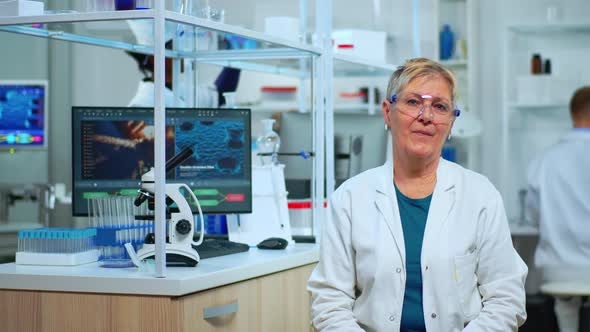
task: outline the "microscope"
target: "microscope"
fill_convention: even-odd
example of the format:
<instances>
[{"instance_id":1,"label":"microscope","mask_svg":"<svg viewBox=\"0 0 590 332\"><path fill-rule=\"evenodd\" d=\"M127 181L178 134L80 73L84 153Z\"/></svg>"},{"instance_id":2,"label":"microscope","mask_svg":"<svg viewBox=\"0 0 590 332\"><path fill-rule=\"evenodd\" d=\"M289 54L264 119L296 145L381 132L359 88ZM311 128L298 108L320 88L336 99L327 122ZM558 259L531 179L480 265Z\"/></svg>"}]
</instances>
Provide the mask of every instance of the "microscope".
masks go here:
<instances>
[{"instance_id":1,"label":"microscope","mask_svg":"<svg viewBox=\"0 0 590 332\"><path fill-rule=\"evenodd\" d=\"M201 223L199 241L193 242L193 236L195 225L194 217L191 209L186 199L181 192L181 187L191 195L195 202L202 222L204 220L200 205L196 197L190 188L186 184L170 183L165 184L166 203L167 234L165 248L167 265L172 266L196 266L200 260L199 253L192 247L200 245L203 241L204 231L204 222ZM154 185L154 170L153 168L141 176L141 188L138 195L135 200L134 205L139 206L148 200L148 203L153 205L155 188ZM136 253L140 260L155 258L155 238L154 234L148 234L141 249ZM187 147L166 162L166 174L175 169L192 155L193 151L191 147ZM171 206L173 203L176 207Z\"/></svg>"}]
</instances>

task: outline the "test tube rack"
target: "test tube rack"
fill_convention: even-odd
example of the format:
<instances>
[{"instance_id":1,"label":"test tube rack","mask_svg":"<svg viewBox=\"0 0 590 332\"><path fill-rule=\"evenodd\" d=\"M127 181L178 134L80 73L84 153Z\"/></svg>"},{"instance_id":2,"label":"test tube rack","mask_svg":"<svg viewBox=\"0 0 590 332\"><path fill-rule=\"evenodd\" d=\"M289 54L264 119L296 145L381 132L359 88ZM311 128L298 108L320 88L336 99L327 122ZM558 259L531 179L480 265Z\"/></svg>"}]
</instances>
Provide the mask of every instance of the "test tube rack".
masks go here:
<instances>
[{"instance_id":1,"label":"test tube rack","mask_svg":"<svg viewBox=\"0 0 590 332\"><path fill-rule=\"evenodd\" d=\"M69 266L85 264L98 261L99 253L95 246L96 229L92 228L77 229L73 228L37 228L39 229L24 230L18 231L18 247L16 255L15 263L19 265L38 265Z\"/></svg>"}]
</instances>

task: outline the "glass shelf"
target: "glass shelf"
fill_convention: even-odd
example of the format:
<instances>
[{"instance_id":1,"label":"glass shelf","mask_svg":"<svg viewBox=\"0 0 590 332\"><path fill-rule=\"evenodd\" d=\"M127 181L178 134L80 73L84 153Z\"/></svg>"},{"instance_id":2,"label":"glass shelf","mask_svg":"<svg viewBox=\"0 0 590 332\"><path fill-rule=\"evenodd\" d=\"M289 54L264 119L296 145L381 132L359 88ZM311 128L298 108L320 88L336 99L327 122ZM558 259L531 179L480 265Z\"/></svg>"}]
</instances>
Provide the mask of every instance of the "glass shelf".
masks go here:
<instances>
[{"instance_id":1,"label":"glass shelf","mask_svg":"<svg viewBox=\"0 0 590 332\"><path fill-rule=\"evenodd\" d=\"M515 103L509 103L508 106L513 109L529 110L542 109L561 109L568 108L569 106L566 101L561 103L539 103L535 104Z\"/></svg>"},{"instance_id":2,"label":"glass shelf","mask_svg":"<svg viewBox=\"0 0 590 332\"><path fill-rule=\"evenodd\" d=\"M302 70L300 59L309 59L314 56L321 55L321 50L315 47L244 28L181 14L171 11L165 11L166 27L166 36L174 36L180 31L194 37L196 47L186 43L182 48L175 44L173 49L166 51L166 56L176 58L191 58L198 62L300 78L308 78L310 70ZM153 43L137 43L133 33L126 21L131 20L151 28L155 14L154 9L144 10L67 13L50 14L39 16L11 17L0 18L0 31L10 32L39 37L131 51L144 54L154 54ZM390 76L397 66L335 53L334 58L334 68L335 76ZM242 49L219 49L218 40L240 40ZM207 42L206 36L213 38ZM302 68L310 69L309 64Z\"/></svg>"},{"instance_id":3,"label":"glass shelf","mask_svg":"<svg viewBox=\"0 0 590 332\"><path fill-rule=\"evenodd\" d=\"M348 77L355 76L389 76L397 69L396 65L380 63L376 63L372 61L342 54L334 54L334 76L344 76Z\"/></svg>"},{"instance_id":4,"label":"glass shelf","mask_svg":"<svg viewBox=\"0 0 590 332\"><path fill-rule=\"evenodd\" d=\"M198 62L300 78L309 77L311 58L322 54L318 48L235 26L180 14L172 11L165 11L166 27L166 39L175 38L173 48L166 51L166 56L174 58L187 58L194 59ZM0 18L0 31L9 32L45 38L118 49L145 54L154 54L153 34L136 41L134 30L153 31L154 10L137 10L131 11L50 14L41 16L11 17ZM307 65L302 67L300 59L306 59Z\"/></svg>"},{"instance_id":5,"label":"glass shelf","mask_svg":"<svg viewBox=\"0 0 590 332\"><path fill-rule=\"evenodd\" d=\"M468 66L468 62L466 59L462 59L460 60L441 60L440 63L444 66L450 69L466 68Z\"/></svg>"},{"instance_id":6,"label":"glass shelf","mask_svg":"<svg viewBox=\"0 0 590 332\"><path fill-rule=\"evenodd\" d=\"M510 26L508 30L518 33L536 34L555 33L590 33L590 24L580 23L549 23L547 24L518 25Z\"/></svg>"},{"instance_id":7,"label":"glass shelf","mask_svg":"<svg viewBox=\"0 0 590 332\"><path fill-rule=\"evenodd\" d=\"M300 106L295 102L265 102L263 103L247 105L239 105L244 107L251 108L255 112L277 112L298 111ZM370 108L370 105L365 103L354 104L350 103L351 104L334 104L333 108L334 112L339 113L362 113L367 114ZM380 112L381 105L375 104L374 107L375 112Z\"/></svg>"}]
</instances>

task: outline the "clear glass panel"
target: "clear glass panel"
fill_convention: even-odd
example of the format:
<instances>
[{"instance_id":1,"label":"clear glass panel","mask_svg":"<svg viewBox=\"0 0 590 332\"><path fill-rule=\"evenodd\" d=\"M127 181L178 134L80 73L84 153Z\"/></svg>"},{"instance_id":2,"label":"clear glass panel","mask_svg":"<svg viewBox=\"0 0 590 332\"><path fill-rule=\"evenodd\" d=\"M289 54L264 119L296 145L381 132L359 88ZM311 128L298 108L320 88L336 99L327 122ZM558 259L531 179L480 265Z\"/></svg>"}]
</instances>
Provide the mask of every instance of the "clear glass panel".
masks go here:
<instances>
[{"instance_id":1,"label":"clear glass panel","mask_svg":"<svg viewBox=\"0 0 590 332\"><path fill-rule=\"evenodd\" d=\"M257 39L258 35L238 29L239 33L248 34L247 38L237 33L230 33L168 21L167 20L165 38L168 43L166 56L178 58L194 58L201 62L297 77L307 77L310 72L300 65L300 59L308 58L311 54L304 50L295 49L276 43ZM134 20L117 20L67 23L53 23L13 26L0 26L0 30L53 39L126 50L146 54L153 54L153 19L136 19Z\"/></svg>"},{"instance_id":2,"label":"clear glass panel","mask_svg":"<svg viewBox=\"0 0 590 332\"><path fill-rule=\"evenodd\" d=\"M192 0L192 6L193 16L215 20L223 19L225 23L245 28L294 41L311 41L311 28L314 23L309 14L315 10L312 1L298 0L276 1L241 0L237 2L234 0ZM301 11L305 11L306 15L301 15Z\"/></svg>"}]
</instances>

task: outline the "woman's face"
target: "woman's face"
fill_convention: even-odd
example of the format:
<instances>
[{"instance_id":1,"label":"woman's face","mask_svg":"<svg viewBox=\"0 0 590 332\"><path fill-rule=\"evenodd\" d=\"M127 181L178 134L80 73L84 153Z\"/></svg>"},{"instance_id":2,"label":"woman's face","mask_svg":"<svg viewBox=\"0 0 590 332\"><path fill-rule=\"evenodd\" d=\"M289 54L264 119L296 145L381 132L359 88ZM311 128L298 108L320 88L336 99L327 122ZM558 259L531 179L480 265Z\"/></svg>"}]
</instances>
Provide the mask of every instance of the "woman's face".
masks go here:
<instances>
[{"instance_id":1,"label":"woman's face","mask_svg":"<svg viewBox=\"0 0 590 332\"><path fill-rule=\"evenodd\" d=\"M441 75L433 74L413 79L403 90L398 93L396 102L385 101L382 106L385 123L391 128L394 150L421 159L428 159L437 158L441 155L442 147L451 130L454 120L452 113L452 105L451 90L447 81ZM451 107L449 115L446 117L436 112L443 106ZM417 115L415 111L420 103L424 104L423 114Z\"/></svg>"}]
</instances>

